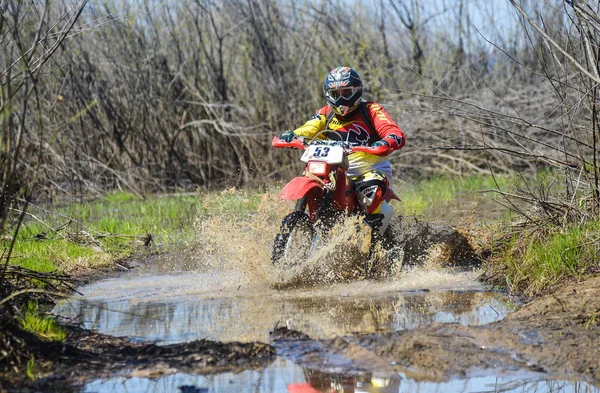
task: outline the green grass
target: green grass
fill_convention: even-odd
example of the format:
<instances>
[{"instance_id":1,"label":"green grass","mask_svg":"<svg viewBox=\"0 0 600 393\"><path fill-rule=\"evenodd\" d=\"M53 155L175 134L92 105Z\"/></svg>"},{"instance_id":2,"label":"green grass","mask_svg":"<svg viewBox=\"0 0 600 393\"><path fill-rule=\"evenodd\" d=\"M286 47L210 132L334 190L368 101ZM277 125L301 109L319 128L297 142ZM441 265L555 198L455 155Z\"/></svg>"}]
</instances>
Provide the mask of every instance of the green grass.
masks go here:
<instances>
[{"instance_id":1,"label":"green grass","mask_svg":"<svg viewBox=\"0 0 600 393\"><path fill-rule=\"evenodd\" d=\"M43 211L32 206L29 210L38 220L29 216L23 224L13 251L11 263L41 272L69 271L78 267L94 267L107 264L114 260L125 257L140 249L141 245L151 236L155 244L165 247L171 244L180 244L195 238L197 218L202 215L223 214L248 215L256 211L264 192L246 192L233 189L227 191L183 195L149 196L143 200L132 194L120 192L110 194L103 198L84 202L74 202L58 207L45 207Z\"/></svg>"},{"instance_id":2,"label":"green grass","mask_svg":"<svg viewBox=\"0 0 600 393\"><path fill-rule=\"evenodd\" d=\"M440 176L436 177L416 183L410 183L402 186L399 192L400 199L402 200L401 209L401 215L421 215L430 209L442 206L449 203L462 194L474 194L475 192L496 189L498 187L503 188L518 181L516 176L497 176L494 178L490 175L473 175L460 177L448 176Z\"/></svg>"},{"instance_id":3,"label":"green grass","mask_svg":"<svg viewBox=\"0 0 600 393\"><path fill-rule=\"evenodd\" d=\"M64 341L67 336L66 330L58 324L54 318L40 315L37 303L35 302L30 302L27 306L24 314L20 322L21 327L25 330L36 334L50 341Z\"/></svg>"},{"instance_id":4,"label":"green grass","mask_svg":"<svg viewBox=\"0 0 600 393\"><path fill-rule=\"evenodd\" d=\"M34 358L32 357L27 361L26 372L27 377L31 380L36 380L38 377L38 373L36 370L36 363Z\"/></svg>"},{"instance_id":5,"label":"green grass","mask_svg":"<svg viewBox=\"0 0 600 393\"><path fill-rule=\"evenodd\" d=\"M213 214L225 214L242 216L246 216L256 211L262 199L261 197L265 194L265 191L241 192L234 189L227 190L207 195L203 200L202 207L200 211L201 213L206 215Z\"/></svg>"},{"instance_id":6,"label":"green grass","mask_svg":"<svg viewBox=\"0 0 600 393\"><path fill-rule=\"evenodd\" d=\"M110 258L109 253L87 246L78 244L69 240L57 238L53 239L41 240L29 239L23 238L15 244L12 256L12 263L26 268L40 272L50 272L58 270L68 270L69 264L71 267L78 266L85 266L89 267L105 264Z\"/></svg>"},{"instance_id":7,"label":"green grass","mask_svg":"<svg viewBox=\"0 0 600 393\"><path fill-rule=\"evenodd\" d=\"M67 216L75 218L95 231L112 233L127 234L162 233L166 230L181 229L186 228L193 220L199 204L199 195L169 196L151 196L143 200L127 193L111 194L100 200L81 204L70 204L60 212Z\"/></svg>"},{"instance_id":8,"label":"green grass","mask_svg":"<svg viewBox=\"0 0 600 393\"><path fill-rule=\"evenodd\" d=\"M579 225L575 225L564 228L553 228L542 234L530 235L519 233L512 236L502 249L501 253L494 258L488 268L506 278L506 284L511 291L523 293L528 296L536 295L569 278L580 278L587 273L591 267L598 268L598 235L600 228L600 221L592 221Z\"/></svg>"},{"instance_id":9,"label":"green grass","mask_svg":"<svg viewBox=\"0 0 600 393\"><path fill-rule=\"evenodd\" d=\"M45 208L52 213L40 213L33 208L29 211L45 223L43 224L30 218L24 223L14 250L12 263L38 271L68 271L77 267L92 267L106 264L116 259L130 255L138 249L149 235L157 242L166 243L190 237L201 204L199 195L168 196L151 196L143 200L131 194L125 193L115 193L98 200L81 203L72 203L56 208ZM56 232L49 228L59 228L64 224L68 224Z\"/></svg>"}]
</instances>

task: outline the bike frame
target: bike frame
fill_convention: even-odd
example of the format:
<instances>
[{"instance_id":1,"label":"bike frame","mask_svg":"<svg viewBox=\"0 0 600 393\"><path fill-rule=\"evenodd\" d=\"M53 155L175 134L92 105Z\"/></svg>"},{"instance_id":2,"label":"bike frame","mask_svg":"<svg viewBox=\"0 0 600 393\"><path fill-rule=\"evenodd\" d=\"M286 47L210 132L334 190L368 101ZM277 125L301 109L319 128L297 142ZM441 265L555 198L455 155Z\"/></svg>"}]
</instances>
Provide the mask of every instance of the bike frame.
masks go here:
<instances>
[{"instance_id":1,"label":"bike frame","mask_svg":"<svg viewBox=\"0 0 600 393\"><path fill-rule=\"evenodd\" d=\"M304 211L308 206L308 213L312 223L316 221L322 208L330 205L336 212L354 213L358 208L358 199L344 168L347 163L346 158L341 164L331 164L326 160L312 157L306 164L304 176L294 178L284 186L280 193L280 197L285 200L298 201L296 211ZM305 149L305 145L296 140L288 143L283 141L276 137L273 141L274 147L290 147L300 149ZM310 172L311 165L318 162L324 163L326 170L318 174ZM329 198L331 203L325 203Z\"/></svg>"}]
</instances>

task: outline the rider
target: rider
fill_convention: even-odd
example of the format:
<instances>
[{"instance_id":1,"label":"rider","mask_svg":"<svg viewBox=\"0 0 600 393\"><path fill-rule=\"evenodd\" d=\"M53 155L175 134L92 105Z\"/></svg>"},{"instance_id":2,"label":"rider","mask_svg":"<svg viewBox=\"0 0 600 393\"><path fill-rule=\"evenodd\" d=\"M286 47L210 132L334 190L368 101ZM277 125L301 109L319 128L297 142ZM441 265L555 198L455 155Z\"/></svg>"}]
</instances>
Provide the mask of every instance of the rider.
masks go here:
<instances>
[{"instance_id":1,"label":"rider","mask_svg":"<svg viewBox=\"0 0 600 393\"><path fill-rule=\"evenodd\" d=\"M294 130L281 133L280 138L289 143L295 136L313 137L325 130L331 130L318 135L327 139L348 141L352 145L388 146L391 151L401 149L405 143L405 135L380 104L362 99L363 84L359 74L351 67L337 67L329 72L324 81L324 92L328 105L321 108L302 126ZM367 214L365 221L377 232L383 234L390 222L393 210L385 201L384 196L392 176L392 169L388 158L361 152L355 152L350 155L348 173L359 196L359 203L363 211Z\"/></svg>"}]
</instances>

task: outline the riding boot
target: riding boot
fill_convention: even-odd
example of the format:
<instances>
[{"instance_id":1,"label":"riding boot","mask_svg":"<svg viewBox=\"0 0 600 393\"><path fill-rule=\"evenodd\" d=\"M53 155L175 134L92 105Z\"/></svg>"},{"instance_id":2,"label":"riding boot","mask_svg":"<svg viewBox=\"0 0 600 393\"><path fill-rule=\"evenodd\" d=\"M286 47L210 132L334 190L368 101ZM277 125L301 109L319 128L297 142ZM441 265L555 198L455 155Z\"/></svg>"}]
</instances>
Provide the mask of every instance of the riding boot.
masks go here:
<instances>
[{"instance_id":1,"label":"riding boot","mask_svg":"<svg viewBox=\"0 0 600 393\"><path fill-rule=\"evenodd\" d=\"M382 228L384 218L384 214L367 214L364 219L364 222L370 227L371 227L373 235L374 234L379 234L380 232L381 226Z\"/></svg>"},{"instance_id":2,"label":"riding boot","mask_svg":"<svg viewBox=\"0 0 600 393\"><path fill-rule=\"evenodd\" d=\"M364 222L371 228L371 242L365 264L365 268L367 276L373 276L377 269L379 253L381 252L382 248L383 238L379 231L383 223L384 214L369 214L364 218Z\"/></svg>"}]
</instances>

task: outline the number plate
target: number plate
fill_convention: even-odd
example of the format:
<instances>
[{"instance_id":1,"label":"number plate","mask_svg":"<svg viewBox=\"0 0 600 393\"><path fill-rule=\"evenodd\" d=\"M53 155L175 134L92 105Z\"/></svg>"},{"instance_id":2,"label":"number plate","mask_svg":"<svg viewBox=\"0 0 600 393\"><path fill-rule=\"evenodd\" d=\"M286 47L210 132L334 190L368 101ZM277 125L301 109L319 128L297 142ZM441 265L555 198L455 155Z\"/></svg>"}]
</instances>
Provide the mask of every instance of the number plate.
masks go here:
<instances>
[{"instance_id":1,"label":"number plate","mask_svg":"<svg viewBox=\"0 0 600 393\"><path fill-rule=\"evenodd\" d=\"M310 145L305 151L300 161L306 162L311 161L322 161L326 162L330 164L337 164L342 163L344 150L341 146L334 146L314 145Z\"/></svg>"}]
</instances>

